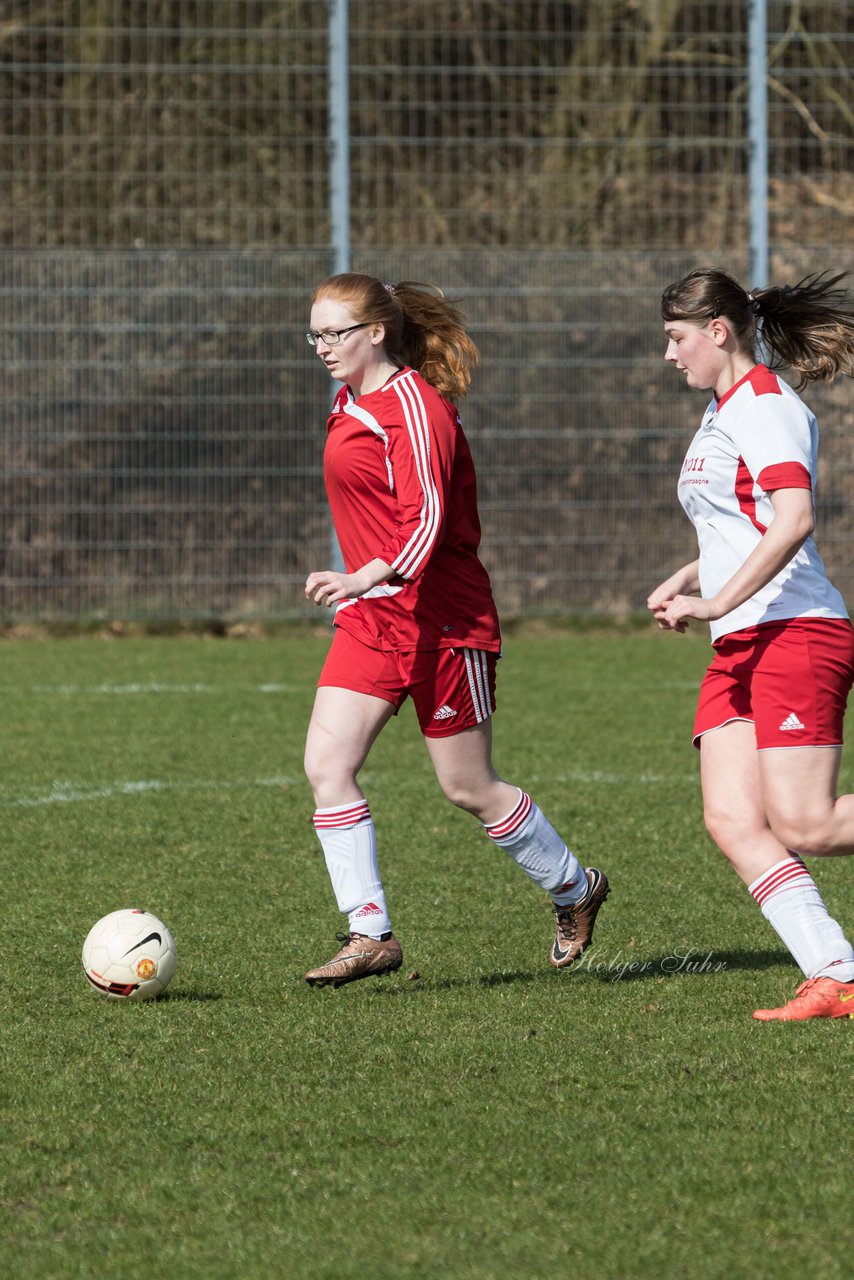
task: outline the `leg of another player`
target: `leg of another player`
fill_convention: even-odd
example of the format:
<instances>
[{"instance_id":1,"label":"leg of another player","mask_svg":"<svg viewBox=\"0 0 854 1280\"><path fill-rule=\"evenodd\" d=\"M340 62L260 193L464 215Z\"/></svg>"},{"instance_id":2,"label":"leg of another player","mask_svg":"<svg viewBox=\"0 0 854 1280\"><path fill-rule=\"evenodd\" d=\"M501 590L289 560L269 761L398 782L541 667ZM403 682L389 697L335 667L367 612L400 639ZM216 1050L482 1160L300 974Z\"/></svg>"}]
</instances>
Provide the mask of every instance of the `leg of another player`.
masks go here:
<instances>
[{"instance_id":1,"label":"leg of another player","mask_svg":"<svg viewBox=\"0 0 854 1280\"><path fill-rule=\"evenodd\" d=\"M751 722L736 721L705 734L701 740L701 771L705 822L710 835L748 888L763 913L807 977L833 976L846 983L854 973L854 953L838 923L830 916L810 874L799 857L778 840L768 823L761 779L765 754L756 750L754 728Z\"/></svg>"}]
</instances>

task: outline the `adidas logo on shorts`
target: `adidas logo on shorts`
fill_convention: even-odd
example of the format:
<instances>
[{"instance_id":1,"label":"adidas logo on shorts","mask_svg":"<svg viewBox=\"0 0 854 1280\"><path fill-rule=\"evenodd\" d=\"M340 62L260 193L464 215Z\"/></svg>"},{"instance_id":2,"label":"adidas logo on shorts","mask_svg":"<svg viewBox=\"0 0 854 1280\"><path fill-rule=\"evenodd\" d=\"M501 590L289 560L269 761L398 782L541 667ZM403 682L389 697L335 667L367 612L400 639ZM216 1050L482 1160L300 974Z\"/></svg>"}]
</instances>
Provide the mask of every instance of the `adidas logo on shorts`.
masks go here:
<instances>
[{"instance_id":1,"label":"adidas logo on shorts","mask_svg":"<svg viewBox=\"0 0 854 1280\"><path fill-rule=\"evenodd\" d=\"M805 725L801 722L795 713L790 713L779 726L780 731L795 731L805 729Z\"/></svg>"},{"instance_id":2,"label":"adidas logo on shorts","mask_svg":"<svg viewBox=\"0 0 854 1280\"><path fill-rule=\"evenodd\" d=\"M432 718L435 720L444 720L452 718L458 713L446 704L444 704L435 711Z\"/></svg>"}]
</instances>

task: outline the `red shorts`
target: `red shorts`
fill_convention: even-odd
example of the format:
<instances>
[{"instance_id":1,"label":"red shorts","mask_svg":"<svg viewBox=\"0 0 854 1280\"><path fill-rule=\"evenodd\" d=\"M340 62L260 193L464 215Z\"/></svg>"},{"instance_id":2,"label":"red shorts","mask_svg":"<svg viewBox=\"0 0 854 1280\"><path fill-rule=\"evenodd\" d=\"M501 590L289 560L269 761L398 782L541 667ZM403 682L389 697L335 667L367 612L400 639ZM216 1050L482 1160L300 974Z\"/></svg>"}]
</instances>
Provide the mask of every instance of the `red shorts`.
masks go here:
<instances>
[{"instance_id":1,"label":"red shorts","mask_svg":"<svg viewBox=\"0 0 854 1280\"><path fill-rule=\"evenodd\" d=\"M477 725L490 717L495 709L496 666L500 654L475 649L453 648L406 652L384 651L367 646L340 627L335 627L332 643L318 681L318 687L338 687L384 699L399 710L409 695L413 699L422 733L427 737L447 737Z\"/></svg>"},{"instance_id":2,"label":"red shorts","mask_svg":"<svg viewBox=\"0 0 854 1280\"><path fill-rule=\"evenodd\" d=\"M694 727L694 746L703 734L737 719L754 722L757 749L805 746L841 746L847 697L854 680L854 629L846 619L798 619L746 629L721 638L702 682Z\"/></svg>"}]
</instances>

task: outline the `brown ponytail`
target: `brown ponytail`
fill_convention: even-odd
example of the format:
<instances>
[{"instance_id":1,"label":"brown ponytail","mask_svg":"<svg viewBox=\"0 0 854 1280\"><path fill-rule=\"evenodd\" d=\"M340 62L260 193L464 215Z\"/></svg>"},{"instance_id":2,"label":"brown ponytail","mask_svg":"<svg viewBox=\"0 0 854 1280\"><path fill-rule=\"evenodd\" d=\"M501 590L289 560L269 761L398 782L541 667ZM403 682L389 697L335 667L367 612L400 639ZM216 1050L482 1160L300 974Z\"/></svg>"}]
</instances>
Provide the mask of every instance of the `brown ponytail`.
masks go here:
<instances>
[{"instance_id":1,"label":"brown ponytail","mask_svg":"<svg viewBox=\"0 0 854 1280\"><path fill-rule=\"evenodd\" d=\"M793 286L772 286L746 291L731 275L719 269L700 268L664 290L660 312L665 321L681 319L703 327L719 315L727 317L742 353L753 355L757 338L757 320L761 320L761 344L770 354L770 368L790 367L798 376L798 390L813 381L830 381L840 372L854 377L854 303L845 289L837 287L845 273L827 278L826 272L806 277Z\"/></svg>"},{"instance_id":2,"label":"brown ponytail","mask_svg":"<svg viewBox=\"0 0 854 1280\"><path fill-rule=\"evenodd\" d=\"M381 322L385 329L384 347L390 359L414 368L445 397L456 401L466 395L479 359L478 349L466 330L462 313L436 286L406 280L396 284L384 284L374 277L357 273L344 273L326 279L313 292L312 303L322 297L332 297L348 305L359 323Z\"/></svg>"}]
</instances>

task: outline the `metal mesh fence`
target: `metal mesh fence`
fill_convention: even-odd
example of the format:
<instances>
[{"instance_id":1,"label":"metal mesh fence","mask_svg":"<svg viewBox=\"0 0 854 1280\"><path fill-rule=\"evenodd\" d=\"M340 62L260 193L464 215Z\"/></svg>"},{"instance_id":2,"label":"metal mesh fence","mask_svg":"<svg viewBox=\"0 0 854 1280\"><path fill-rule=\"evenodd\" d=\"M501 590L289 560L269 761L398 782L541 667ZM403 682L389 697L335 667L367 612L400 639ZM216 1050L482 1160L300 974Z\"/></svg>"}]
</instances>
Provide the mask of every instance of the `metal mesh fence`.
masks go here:
<instances>
[{"instance_id":1,"label":"metal mesh fence","mask_svg":"<svg viewBox=\"0 0 854 1280\"><path fill-rule=\"evenodd\" d=\"M5 617L124 617L305 616L300 586L307 570L327 564L329 539L320 460L330 386L302 338L311 286L329 271L327 4L260 0L7 0L0 23L0 168L10 198L0 206L0 281L4 410L0 435L2 605ZM432 279L463 304L484 358L463 416L478 464L486 559L505 615L638 609L650 585L690 551L692 534L673 496L681 456L701 407L664 369L657 303L662 286L704 260L747 274L746 4L656 0L647 3L398 3L360 0L350 6L353 267L390 279ZM850 82L854 19L848 3L769 2L770 225L774 280L849 266L854 246L854 114ZM833 575L850 596L850 384L810 393L823 425L820 542Z\"/></svg>"},{"instance_id":2,"label":"metal mesh fence","mask_svg":"<svg viewBox=\"0 0 854 1280\"><path fill-rule=\"evenodd\" d=\"M19 321L7 338L6 405L0 450L5 532L2 567L5 608L8 615L88 616L205 617L233 613L272 615L293 611L304 564L327 551L328 536L319 462L324 391L295 336L311 284L327 265L323 256L179 252L33 253L0 256L0 297L18 313Z\"/></svg>"}]
</instances>

